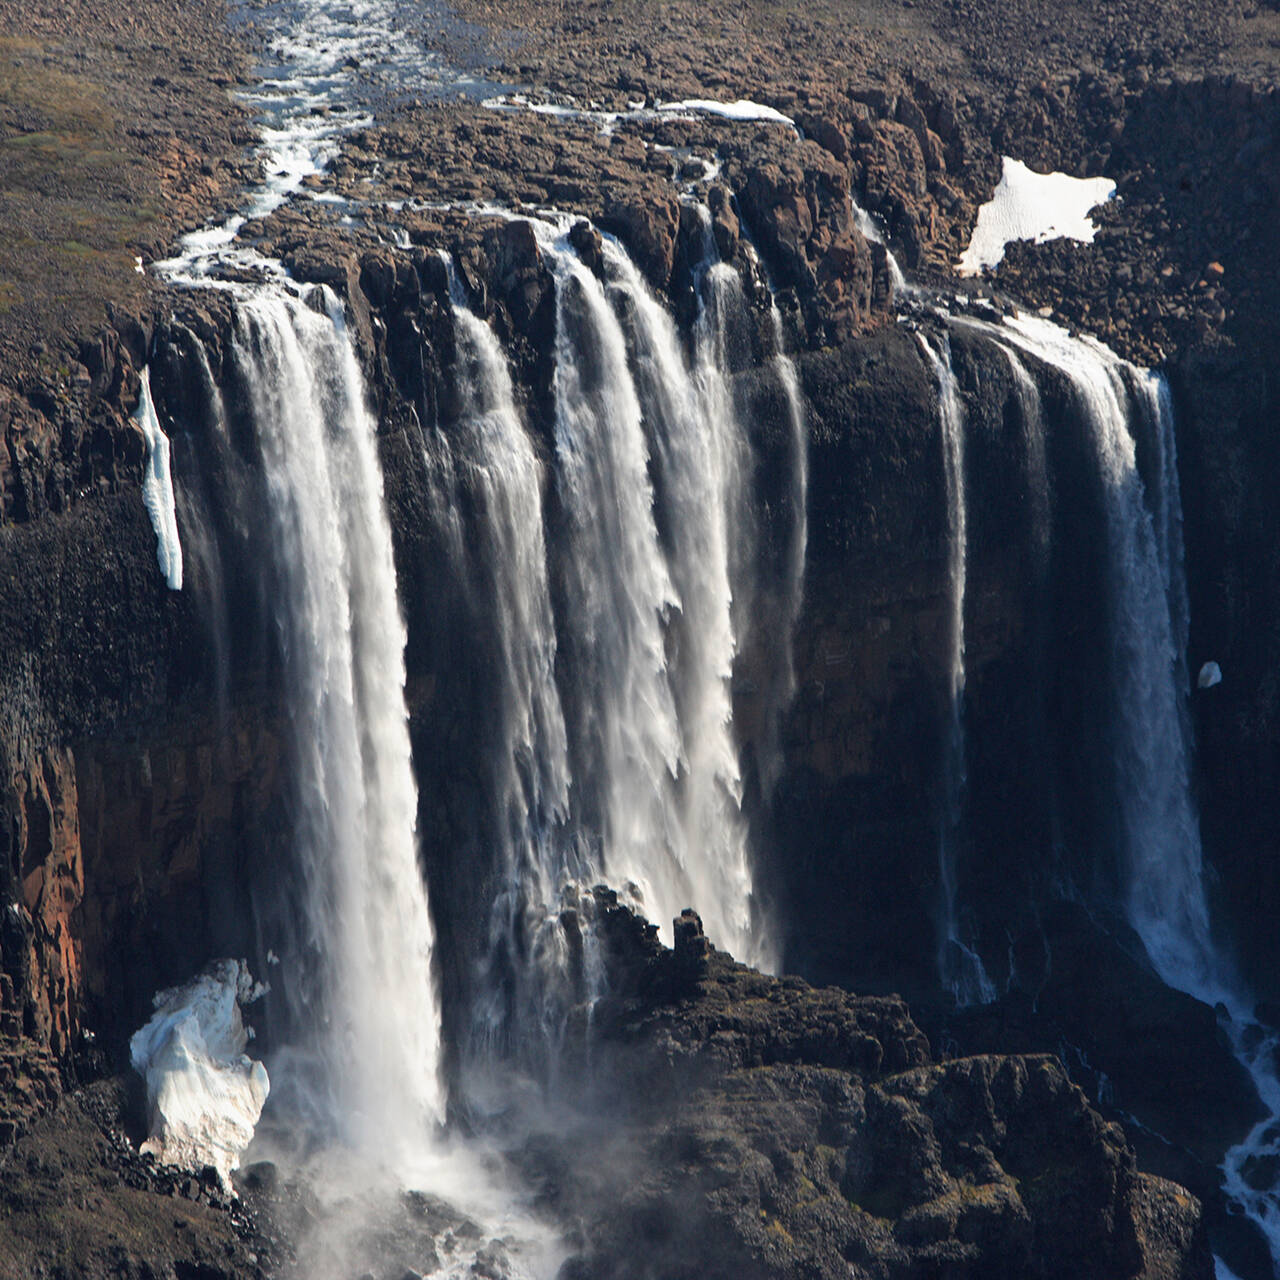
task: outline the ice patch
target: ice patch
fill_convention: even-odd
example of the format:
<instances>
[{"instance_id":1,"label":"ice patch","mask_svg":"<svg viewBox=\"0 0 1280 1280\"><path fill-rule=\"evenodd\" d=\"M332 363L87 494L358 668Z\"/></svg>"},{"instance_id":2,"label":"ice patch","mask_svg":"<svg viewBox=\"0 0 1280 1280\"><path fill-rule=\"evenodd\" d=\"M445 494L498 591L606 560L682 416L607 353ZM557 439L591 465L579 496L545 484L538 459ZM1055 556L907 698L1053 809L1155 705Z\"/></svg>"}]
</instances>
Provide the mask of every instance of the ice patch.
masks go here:
<instances>
[{"instance_id":1,"label":"ice patch","mask_svg":"<svg viewBox=\"0 0 1280 1280\"><path fill-rule=\"evenodd\" d=\"M980 207L970 244L958 263L958 273L964 276L976 275L984 267L996 267L1002 259L1008 243L1022 239L1040 243L1059 238L1068 238L1092 244L1096 229L1087 214L1115 194L1115 181L1105 178L1078 179L1062 173L1037 174L1020 162L1004 156L1002 178L990 201Z\"/></svg>"},{"instance_id":2,"label":"ice patch","mask_svg":"<svg viewBox=\"0 0 1280 1280\"><path fill-rule=\"evenodd\" d=\"M1218 663L1214 661L1205 662L1199 672L1197 684L1200 689L1206 689L1222 683L1222 672Z\"/></svg>"},{"instance_id":3,"label":"ice patch","mask_svg":"<svg viewBox=\"0 0 1280 1280\"><path fill-rule=\"evenodd\" d=\"M270 1088L265 1066L244 1054L250 1036L242 1022L240 1006L262 994L243 962L220 960L187 985L162 991L154 998L155 1014L130 1040L131 1064L146 1079L151 1132L140 1148L164 1163L195 1171L212 1164L225 1185L252 1137Z\"/></svg>"},{"instance_id":4,"label":"ice patch","mask_svg":"<svg viewBox=\"0 0 1280 1280\"><path fill-rule=\"evenodd\" d=\"M769 106L742 99L730 103L704 99L688 99L679 102L663 104L659 109L664 112L693 111L717 115L737 121L763 121L794 125L794 120Z\"/></svg>"},{"instance_id":5,"label":"ice patch","mask_svg":"<svg viewBox=\"0 0 1280 1280\"><path fill-rule=\"evenodd\" d=\"M171 590L181 590L183 583L183 558L176 519L175 504L170 465L170 442L160 427L154 408L149 381L149 367L144 367L140 376L141 389L138 406L134 416L144 435L147 447L147 457L142 490L143 500L157 537L157 557L160 569Z\"/></svg>"}]
</instances>

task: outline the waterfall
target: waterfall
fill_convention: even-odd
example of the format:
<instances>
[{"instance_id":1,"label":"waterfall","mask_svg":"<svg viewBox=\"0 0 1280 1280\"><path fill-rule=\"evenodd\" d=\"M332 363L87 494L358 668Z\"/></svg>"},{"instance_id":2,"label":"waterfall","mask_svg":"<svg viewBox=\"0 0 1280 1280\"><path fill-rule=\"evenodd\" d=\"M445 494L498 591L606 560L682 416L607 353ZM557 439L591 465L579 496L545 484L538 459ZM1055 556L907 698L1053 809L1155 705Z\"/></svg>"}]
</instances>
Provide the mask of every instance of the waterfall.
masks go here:
<instances>
[{"instance_id":1,"label":"waterfall","mask_svg":"<svg viewBox=\"0 0 1280 1280\"><path fill-rule=\"evenodd\" d=\"M783 636L785 683L778 712L783 711L795 693L793 638L804 601L804 578L808 540L808 437L798 374L794 361L787 354L781 314L775 300L770 298L771 327L775 345L774 366L786 399L790 432L792 474L789 497L793 523L790 537L784 586L785 604Z\"/></svg>"},{"instance_id":2,"label":"waterfall","mask_svg":"<svg viewBox=\"0 0 1280 1280\"><path fill-rule=\"evenodd\" d=\"M558 1034L564 1013L574 997L572 959L559 915L566 889L591 875L566 831L571 781L565 720L555 677L557 642L548 576L543 504L544 470L517 407L507 359L493 330L471 310L448 257L460 412L448 435L436 433L434 464L448 473L452 483L436 502L436 520L446 529L457 573L483 598L483 616L492 619L496 657L491 669L500 712L490 781L499 878L490 916L488 947L471 1015L476 1053L489 1062L512 1049L533 1056ZM464 487L473 495L473 522L463 531L458 490Z\"/></svg>"},{"instance_id":3,"label":"waterfall","mask_svg":"<svg viewBox=\"0 0 1280 1280\"><path fill-rule=\"evenodd\" d=\"M563 587L562 646L574 795L573 827L596 872L625 891L663 930L685 905L701 912L711 939L741 955L756 955L749 867L729 687L735 649L730 561L741 443L722 366L705 332L692 370L670 317L655 300L625 253L610 239L603 243L607 286L587 269L553 226L534 224L556 287L555 396L556 482L565 523L565 548L558 565Z\"/></svg>"},{"instance_id":4,"label":"waterfall","mask_svg":"<svg viewBox=\"0 0 1280 1280\"><path fill-rule=\"evenodd\" d=\"M1131 369L1129 375L1137 426L1143 430L1154 458L1152 473L1156 482L1148 491L1157 561L1168 606L1175 661L1175 690L1180 711L1185 712L1189 683L1186 665L1186 651L1189 637L1190 613L1184 565L1180 487L1178 476L1173 404L1167 380L1157 372ZM1190 742L1190 725L1184 725L1184 738Z\"/></svg>"},{"instance_id":5,"label":"waterfall","mask_svg":"<svg viewBox=\"0 0 1280 1280\"><path fill-rule=\"evenodd\" d=\"M767 940L752 921L751 883L737 746L733 736L730 683L737 646L734 605L742 580L740 545L751 542L744 511L745 446L726 376L725 328L731 309L741 301L737 274L707 254L697 273L700 301L692 369L686 359L672 318L653 297L633 264L618 245L606 241L606 274L621 298L632 331L634 376L655 478L655 516L676 602L667 615L666 679L672 693L680 735L678 771L665 787L674 821L669 827L669 857L680 866L688 900L703 916L711 938L747 962L770 964ZM664 925L682 905L667 895Z\"/></svg>"},{"instance_id":6,"label":"waterfall","mask_svg":"<svg viewBox=\"0 0 1280 1280\"><path fill-rule=\"evenodd\" d=\"M294 773L292 852L302 889L293 936L267 936L282 962L272 976L273 996L287 1007L290 1032L306 1036L271 1069L281 1096L314 1126L389 1166L411 1159L430 1139L444 1112L439 1070L440 1024L432 979L432 928L417 859L417 802L404 697L405 626L401 619L375 434L357 361L337 298L321 288L301 299L273 291L256 292L237 304L234 351L261 457L265 525L262 549L281 647Z\"/></svg>"},{"instance_id":7,"label":"waterfall","mask_svg":"<svg viewBox=\"0 0 1280 1280\"><path fill-rule=\"evenodd\" d=\"M774 344L773 367L786 402L789 437L789 483L787 497L791 523L776 585L780 601L775 620L757 620L756 627L772 624L775 629L770 641L775 657L770 666L764 691L759 763L761 791L766 800L771 797L784 769L782 722L795 697L797 682L794 655L794 639L804 601L805 572L808 542L808 433L797 367L787 352L781 312L770 292L770 326Z\"/></svg>"},{"instance_id":8,"label":"waterfall","mask_svg":"<svg viewBox=\"0 0 1280 1280\"><path fill-rule=\"evenodd\" d=\"M587 888L604 878L663 929L687 905L699 911L712 940L759 965L774 964L770 938L754 898L731 689L744 601L763 588L755 543L747 448L729 380L730 323L747 315L738 274L716 260L710 235L695 275L700 307L689 345L618 243L603 239L599 276L587 269L557 225L534 222L535 234L556 288L552 494L544 503L545 471L518 407L505 354L493 330L473 312L448 256L454 329L456 405L427 443L435 522L464 595L495 649L485 673L499 708L489 759L495 875L487 939L474 972L467 1091L482 1103L488 1068L513 1058L554 1077L567 1013L600 989ZM784 669L778 707L791 697L790 631L798 611L804 552L803 512L785 556L785 626ZM793 368L781 355L795 448L803 450L803 423ZM804 495L803 455L792 488ZM554 544L544 529L556 520Z\"/></svg>"},{"instance_id":9,"label":"waterfall","mask_svg":"<svg viewBox=\"0 0 1280 1280\"><path fill-rule=\"evenodd\" d=\"M1186 612L1178 502L1168 397L1154 376L1134 370L1097 343L1075 338L1048 322L1018 316L994 334L1066 375L1089 433L1103 486L1109 563L1110 664L1115 718L1115 786L1127 914L1164 981L1216 1003L1232 984L1212 943L1202 879L1198 821L1189 790L1188 731L1181 702L1186 687L1174 678L1182 663ZM1133 402L1153 416L1162 456L1157 471L1161 493L1149 499L1137 466L1136 442L1130 424Z\"/></svg>"},{"instance_id":10,"label":"waterfall","mask_svg":"<svg viewBox=\"0 0 1280 1280\"><path fill-rule=\"evenodd\" d=\"M735 619L742 639L755 635L771 659L758 671L760 704L757 755L760 792L766 803L771 799L784 768L782 736L783 719L793 703L797 688L793 642L804 602L808 539L809 437L799 375L794 361L788 353L783 319L767 269L750 238L743 240L747 258L764 277L768 291L773 355L770 362L786 404L788 441L786 505L790 523L781 555L762 556L758 547L755 575L743 574L737 589ZM704 257L710 262L715 252L710 210L698 205L704 231ZM730 272L735 302L743 306L741 282ZM750 520L743 520L739 537L743 537L750 526Z\"/></svg>"},{"instance_id":11,"label":"waterfall","mask_svg":"<svg viewBox=\"0 0 1280 1280\"><path fill-rule=\"evenodd\" d=\"M1021 316L1000 326L974 326L1057 370L1067 378L1092 443L1103 485L1109 559L1110 666L1115 729L1114 774L1124 878L1124 909L1156 970L1167 984L1217 1007L1231 1048L1250 1075L1269 1114L1223 1160L1224 1190L1265 1232L1275 1265L1280 1269L1280 1202L1271 1186L1259 1187L1250 1172L1280 1160L1280 1075L1276 1072L1280 1038L1255 1023L1251 996L1213 941L1204 886L1198 817L1191 797L1189 762L1191 737L1186 656L1189 611L1184 569L1173 410L1168 385L1160 375L1131 367L1095 341L1074 338L1050 323ZM1136 431L1142 432L1151 460L1148 488L1139 473Z\"/></svg>"},{"instance_id":12,"label":"waterfall","mask_svg":"<svg viewBox=\"0 0 1280 1280\"><path fill-rule=\"evenodd\" d=\"M966 680L964 615L967 569L967 519L964 460L964 411L952 365L949 339L943 334L937 351L923 335L918 335L920 345L932 367L938 384L940 429L947 508L948 556L948 644L949 648L947 721L942 763L942 799L939 826L939 916L938 967L942 984L950 991L959 1006L994 1001L997 993L972 942L963 936L959 910L958 858L962 832L965 767L964 697Z\"/></svg>"},{"instance_id":13,"label":"waterfall","mask_svg":"<svg viewBox=\"0 0 1280 1280\"><path fill-rule=\"evenodd\" d=\"M914 287L908 284L901 267L888 244L885 234L879 222L849 195L848 200L855 223L866 240L882 247L885 252L891 290L895 296L906 295L912 292Z\"/></svg>"}]
</instances>

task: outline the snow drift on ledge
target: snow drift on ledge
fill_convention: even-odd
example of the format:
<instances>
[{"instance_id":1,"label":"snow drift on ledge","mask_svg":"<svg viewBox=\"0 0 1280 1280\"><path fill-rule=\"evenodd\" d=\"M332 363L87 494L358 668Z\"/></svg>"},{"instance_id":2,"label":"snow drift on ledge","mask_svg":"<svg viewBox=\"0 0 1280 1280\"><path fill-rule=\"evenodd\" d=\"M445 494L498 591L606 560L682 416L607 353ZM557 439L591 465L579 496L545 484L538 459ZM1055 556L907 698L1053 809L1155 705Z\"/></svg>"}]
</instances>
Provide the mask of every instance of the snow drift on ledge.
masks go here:
<instances>
[{"instance_id":1,"label":"snow drift on ledge","mask_svg":"<svg viewBox=\"0 0 1280 1280\"><path fill-rule=\"evenodd\" d=\"M1041 243L1061 237L1092 244L1096 229L1087 214L1114 195L1116 182L1104 177L1081 179L1063 173L1037 174L1020 161L1003 157L1003 175L990 201L980 207L969 245L956 267L961 276L971 276L999 264L1009 243L1022 239Z\"/></svg>"},{"instance_id":2,"label":"snow drift on ledge","mask_svg":"<svg viewBox=\"0 0 1280 1280\"><path fill-rule=\"evenodd\" d=\"M187 985L162 991L154 998L155 1014L130 1040L132 1066L146 1079L149 1113L149 1135L140 1148L163 1162L196 1172L213 1165L226 1186L253 1134L269 1091L266 1067L244 1054L250 1037L241 1018L240 1004L255 999L264 989L255 986L247 966L235 960L220 960Z\"/></svg>"}]
</instances>

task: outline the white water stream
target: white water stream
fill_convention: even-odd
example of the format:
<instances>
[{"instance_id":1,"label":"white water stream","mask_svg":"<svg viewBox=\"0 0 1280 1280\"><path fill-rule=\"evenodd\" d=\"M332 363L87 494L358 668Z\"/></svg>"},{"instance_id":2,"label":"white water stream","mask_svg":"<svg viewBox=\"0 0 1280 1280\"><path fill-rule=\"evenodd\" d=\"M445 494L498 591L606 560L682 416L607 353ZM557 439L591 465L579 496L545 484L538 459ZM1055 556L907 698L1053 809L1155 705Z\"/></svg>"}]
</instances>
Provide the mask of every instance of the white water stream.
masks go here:
<instances>
[{"instance_id":1,"label":"white water stream","mask_svg":"<svg viewBox=\"0 0 1280 1280\"><path fill-rule=\"evenodd\" d=\"M1104 489L1109 555L1109 610L1112 621L1110 662L1115 723L1115 798L1120 819L1126 912L1157 972L1167 984L1218 1008L1222 1028L1270 1114L1223 1161L1225 1193L1262 1228L1280 1272L1280 1196L1264 1177L1261 1189L1250 1182L1251 1171L1280 1160L1280 1036L1256 1022L1253 998L1212 937L1205 887L1198 818L1190 790L1189 684L1185 656L1189 613L1183 561L1180 502L1172 405L1167 382L1157 374L1132 367L1094 340L1074 337L1047 321L1019 315L1000 326L964 320L995 340L1056 369L1067 378L1090 435ZM1156 451L1150 488L1138 471L1134 422L1141 417Z\"/></svg>"},{"instance_id":2,"label":"white water stream","mask_svg":"<svg viewBox=\"0 0 1280 1280\"><path fill-rule=\"evenodd\" d=\"M948 624L949 661L948 716L942 763L943 792L939 824L939 916L938 967L941 980L959 1006L994 1001L997 993L974 946L962 931L959 906L958 861L962 833L965 777L964 699L965 695L965 604L968 544L964 438L965 420L963 405L951 363L950 343L944 333L936 350L922 334L917 337L937 379L948 529Z\"/></svg>"},{"instance_id":3,"label":"white water stream","mask_svg":"<svg viewBox=\"0 0 1280 1280\"><path fill-rule=\"evenodd\" d=\"M320 1093L308 1100L346 1141L394 1166L425 1145L443 1118L439 1018L431 971L432 927L417 859L417 801L404 699L404 626L397 603L395 571L371 416L366 403L363 382L336 297L321 288L310 295L323 311L287 295L264 292L239 304L235 355L249 393L266 485L273 591L293 738L294 856L300 864L305 895L304 934L296 951L282 950L282 966L274 982L295 997L312 992L320 1005L302 1015L313 1020ZM308 1075L293 1073L294 1089Z\"/></svg>"},{"instance_id":4,"label":"white water stream","mask_svg":"<svg viewBox=\"0 0 1280 1280\"><path fill-rule=\"evenodd\" d=\"M538 224L539 246L556 279L556 480L568 521L563 571L572 623L565 657L574 685L571 720L579 830L599 832L598 866L610 883L626 888L645 914L669 933L671 919L688 904L699 910L712 940L742 956L758 954L761 944L751 916L751 888L729 688L734 652L730 552L741 478L741 438L714 344L714 322L704 331L691 369L669 316L655 301L631 262L613 241L603 242L609 291L579 260L555 226ZM616 296L630 328L625 331L609 294ZM658 516L672 533L666 546L660 536Z\"/></svg>"}]
</instances>

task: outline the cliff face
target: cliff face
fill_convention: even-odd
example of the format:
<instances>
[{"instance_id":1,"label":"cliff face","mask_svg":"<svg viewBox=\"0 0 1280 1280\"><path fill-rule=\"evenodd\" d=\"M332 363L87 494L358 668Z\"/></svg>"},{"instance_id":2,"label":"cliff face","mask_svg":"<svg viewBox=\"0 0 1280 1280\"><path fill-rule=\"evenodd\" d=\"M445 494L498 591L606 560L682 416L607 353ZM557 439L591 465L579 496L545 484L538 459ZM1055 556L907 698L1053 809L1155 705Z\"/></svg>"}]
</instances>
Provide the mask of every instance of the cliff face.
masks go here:
<instances>
[{"instance_id":1,"label":"cliff face","mask_svg":"<svg viewBox=\"0 0 1280 1280\"><path fill-rule=\"evenodd\" d=\"M253 900L280 877L289 803L281 735L278 655L262 584L251 563L254 491L237 445L236 381L227 374L230 317L222 305L187 307L157 328L150 348L155 399L173 436L189 554L188 589L168 593L154 566L152 535L135 495L126 490L8 531L56 558L68 554L68 530L90 529L118 577L68 568L11 584L11 591L59 591L58 603L27 597L10 616L59 616L65 630L41 636L11 677L32 709L13 786L13 866L22 867L22 937L10 966L34 1032L64 1055L74 1047L81 1016L115 1041L140 1020L150 992L189 973L212 948L254 951ZM812 476L805 604L796 638L797 694L783 727L783 770L771 800L756 794L763 882L786 929L789 963L814 974L935 999L940 796L947 700L949 567L937 386L912 335L884 324L856 342L800 355ZM968 819L960 866L966 904L997 982L1034 999L1065 956L1080 954L1076 917L1053 923L1060 877L1090 889L1116 872L1089 860L1104 821L1091 762L1074 757L1075 744L1106 729L1099 495L1085 440L1066 423L1039 441L1021 411L1007 360L988 343L956 338L953 355L966 408L970 522L966 596ZM409 701L421 790L420 823L441 935L447 1009L458 1015L481 942L493 874L482 815L495 710L483 694L496 654L432 518L421 423L449 419L455 356L444 272L433 253L372 250L334 263L328 276L347 293L382 426L380 441L409 633ZM550 276L516 223L460 242L457 255L516 355L534 431L550 449ZM1054 986L1065 1027L1118 1062L1123 1026L1094 1026L1078 1000L1117 953L1112 927L1094 928L1075 990ZM786 406L753 374L759 346L739 376L763 476L783 464ZM759 760L768 749L760 702L764 657L748 640L734 697L746 758ZM1221 1134L1241 1127L1252 1110L1210 1027L1196 1049L1221 1069ZM1155 1059L1140 1053L1116 1075L1132 1103ZM687 224L674 244L672 276L691 271L698 229ZM116 418L127 433L130 374L122 370ZM757 283L753 307L762 344L768 296ZM1045 859L1055 840L1077 851L1065 864ZM215 419L208 391L221 385L227 420ZM765 542L780 534L765 511Z\"/></svg>"},{"instance_id":2,"label":"cliff face","mask_svg":"<svg viewBox=\"0 0 1280 1280\"><path fill-rule=\"evenodd\" d=\"M750 410L766 547L781 540L786 407L758 373L769 344L767 268L797 357L810 442L809 551L779 780L749 795L764 890L786 933L788 965L820 979L909 994L933 1040L977 1050L1062 1052L1088 1085L1110 1076L1117 1105L1174 1138L1188 1153L1166 1171L1213 1191L1206 1169L1254 1116L1253 1099L1207 1010L1157 984L1119 920L1069 900L1114 887L1115 868L1089 859L1107 817L1096 767L1078 744L1105 738L1100 497L1082 440L1065 427L1034 439L1005 360L986 343L956 339L953 356L966 412L970 525L966 602L968 817L960 857L965 909L1005 1000L993 1014L953 1017L937 991L938 821L947 700L948 528L936 384L913 336L893 321L886 251L859 231L848 194L880 216L903 263L925 279L946 280L1005 150L1044 165L1114 172L1122 187L1093 247L1016 247L995 284L1151 362L1165 357L1176 397L1192 623L1190 666L1220 660L1225 684L1194 696L1199 796L1217 909L1259 994L1276 998L1276 765L1275 470L1275 212L1280 192L1276 97L1239 76L1174 80L1156 53L1119 53L1085 75L1045 64L1035 82L978 85L931 46L912 74L798 73L806 58L780 51L769 100L793 113L805 136L673 120L655 133L682 161L588 122L550 125L461 103L434 109L410 106L347 139L333 176L341 195L401 199L409 248L390 250L369 227L340 232L318 205L287 206L251 231L301 279L327 281L346 298L376 410L408 637L408 688L425 860L437 917L447 1016L460 1018L496 870L481 821L493 716L484 681L496 653L430 518L422 431L455 414L454 340L438 247L449 247L471 296L505 342L540 449L551 450L554 285L527 229L413 204L494 201L569 208L619 236L683 323L691 321L702 231L676 190L709 154L723 166L704 193L718 250L746 281L748 316L734 392ZM88 1028L117 1053L156 989L189 976L211 953L253 953L254 903L281 876L290 817L278 640L252 559L253 498L227 360L232 321L216 298L163 295L80 325L66 346L9 360L0 407L0 807L4 1052L18 1081L0 1136L16 1134L57 1092L53 1068L89 1069ZM804 1061L797 1086L827 1122L878 1108L885 1141L819 1170L814 1150L742 1194L735 1228L764 1274L784 1274L799 1255L784 1238L805 1212L805 1180L843 1193L892 1158L897 1129L936 1120L941 1098L1003 1098L996 1124L1016 1129L1032 1094L1100 1158L1128 1216L1106 1224L1134 1268L1146 1221L1175 1193L1144 1182L1052 1063L983 1061L975 1066L930 1065L853 1095ZM1037 1210L1007 1191L1018 1157L974 1200L954 1189L959 1157L945 1138L928 1167L895 1172L908 1256L932 1234L1007 1233L1010 1258L1044 1247ZM139 490L145 443L131 416L148 362L162 422L173 438L189 579L181 594L165 589ZM747 642L735 672L735 719L754 781L769 750L764 647ZM595 51L582 91L678 95L705 88L699 69L676 61L629 85L610 47ZM638 1224L687 1187L675 1173L632 1206ZM724 1103L736 1115L762 1104L753 1084L735 1079ZM687 1122L695 1137L715 1127L719 1103L700 1101ZM210 414L211 384L227 394L230 435Z\"/></svg>"}]
</instances>

